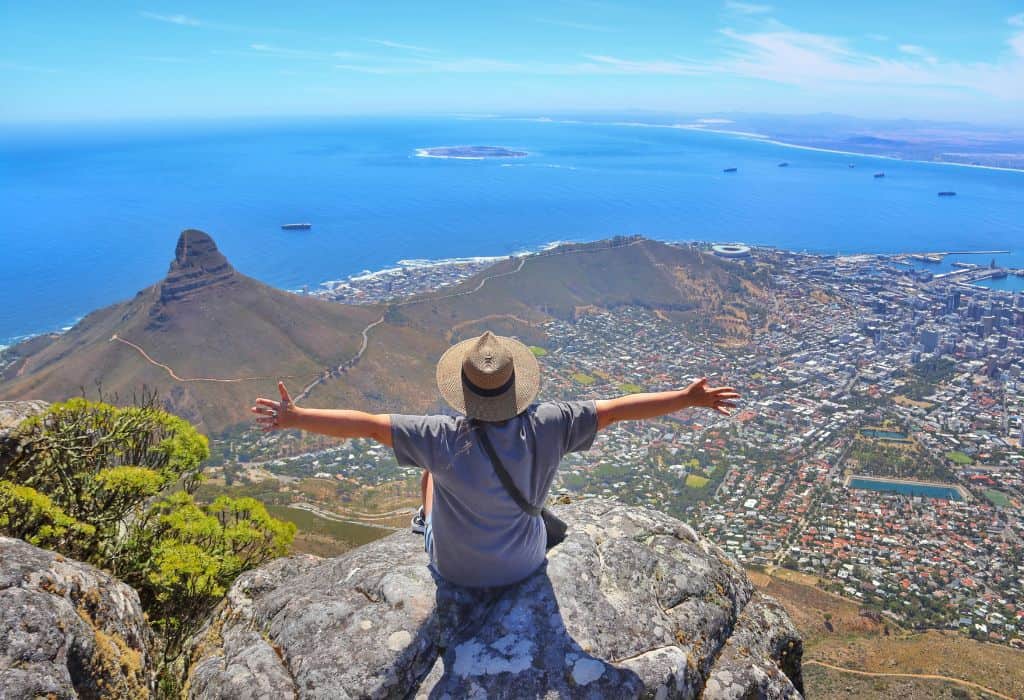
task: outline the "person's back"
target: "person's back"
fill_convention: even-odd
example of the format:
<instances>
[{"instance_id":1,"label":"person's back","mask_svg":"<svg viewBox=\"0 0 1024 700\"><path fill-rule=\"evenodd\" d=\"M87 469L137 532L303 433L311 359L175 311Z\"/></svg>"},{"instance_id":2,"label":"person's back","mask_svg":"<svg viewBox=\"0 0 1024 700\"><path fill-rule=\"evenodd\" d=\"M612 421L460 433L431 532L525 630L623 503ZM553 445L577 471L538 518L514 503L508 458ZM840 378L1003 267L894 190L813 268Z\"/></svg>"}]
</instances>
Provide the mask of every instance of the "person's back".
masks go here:
<instances>
[{"instance_id":1,"label":"person's back","mask_svg":"<svg viewBox=\"0 0 1024 700\"><path fill-rule=\"evenodd\" d=\"M569 452L589 449L597 432L597 411L593 401L579 402L548 402L531 406L519 415L502 422L475 421L464 417L391 415L392 442L399 464L427 469L432 477L433 497L427 546L438 573L450 582L467 586L501 586L523 579L539 567L545 556L546 534L543 519L526 514L507 493L480 442L478 432L485 430L500 460L518 490L530 504L543 505L563 455Z\"/></svg>"},{"instance_id":2,"label":"person's back","mask_svg":"<svg viewBox=\"0 0 1024 700\"><path fill-rule=\"evenodd\" d=\"M423 467L422 490L424 523L415 518L416 529L425 533L425 546L438 573L450 582L467 586L498 586L514 583L533 573L544 561L546 538L543 518L525 513L499 479L476 431L486 430L499 459L523 498L533 507L542 507L563 454L589 448L597 431L619 421L652 418L691 407L709 407L727 416L738 394L730 387L709 388L703 378L680 390L622 396L611 400L532 404L540 389L539 365L533 353L519 341L487 333L452 346L437 363L436 380L442 397L461 417L372 414L354 410L305 409L294 406L282 382L278 384L281 401L258 398L253 408L263 429L297 428L342 438L371 438L394 449L399 463Z\"/></svg>"}]
</instances>

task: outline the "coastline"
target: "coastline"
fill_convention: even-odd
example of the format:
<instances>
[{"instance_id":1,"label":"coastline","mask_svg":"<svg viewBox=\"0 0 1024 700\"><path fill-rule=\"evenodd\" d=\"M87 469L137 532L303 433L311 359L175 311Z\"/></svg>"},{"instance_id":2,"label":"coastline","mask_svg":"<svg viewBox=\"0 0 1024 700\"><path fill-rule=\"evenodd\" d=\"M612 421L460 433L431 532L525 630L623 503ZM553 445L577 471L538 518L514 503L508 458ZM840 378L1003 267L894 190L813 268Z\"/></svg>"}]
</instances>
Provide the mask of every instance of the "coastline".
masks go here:
<instances>
[{"instance_id":1,"label":"coastline","mask_svg":"<svg viewBox=\"0 0 1024 700\"><path fill-rule=\"evenodd\" d=\"M527 256L548 250L567 243L581 242L565 239L561 239L542 244L536 248L512 252L504 255L476 256L433 259L398 259L393 265L376 270L364 270L341 279L326 280L319 283L317 287L324 287L335 284L366 281L410 269L425 269L457 265L463 265L495 263L513 257Z\"/></svg>"},{"instance_id":2,"label":"coastline","mask_svg":"<svg viewBox=\"0 0 1024 700\"><path fill-rule=\"evenodd\" d=\"M579 120L558 120L542 117L540 118L517 118L511 119L547 123L572 124L587 124L639 128L654 128L684 130L695 132L712 133L741 139L761 142L787 148L858 157L910 163L952 166L1024 174L1024 168L1012 168L999 166L917 159L811 146L779 140L765 134L717 128L706 128L706 124L661 124L642 122L611 121L607 122L586 122Z\"/></svg>"},{"instance_id":3,"label":"coastline","mask_svg":"<svg viewBox=\"0 0 1024 700\"><path fill-rule=\"evenodd\" d=\"M330 279L308 284L310 294L315 294L312 290L329 288L333 285L364 282L406 270L435 268L453 265L465 265L494 263L513 257L529 256L543 252L565 244L592 242L599 239L556 239L532 248L499 255L476 256L432 259L399 259L392 264L376 270L366 269L338 279ZM48 334L62 334L72 329L86 314L77 316L71 323L52 330L43 330L0 339L0 353L29 339ZM663 242L675 244L690 243L701 243L710 245L713 241L689 239L677 239L655 238ZM862 252L847 253L843 256L874 255L891 256L905 254L900 252ZM973 284L972 286L999 294L1014 294L1014 291ZM829 251L804 249L798 252L814 255L830 255ZM777 250L790 250L770 245L757 245L753 247ZM303 294L303 290L278 287L284 291L296 294Z\"/></svg>"}]
</instances>

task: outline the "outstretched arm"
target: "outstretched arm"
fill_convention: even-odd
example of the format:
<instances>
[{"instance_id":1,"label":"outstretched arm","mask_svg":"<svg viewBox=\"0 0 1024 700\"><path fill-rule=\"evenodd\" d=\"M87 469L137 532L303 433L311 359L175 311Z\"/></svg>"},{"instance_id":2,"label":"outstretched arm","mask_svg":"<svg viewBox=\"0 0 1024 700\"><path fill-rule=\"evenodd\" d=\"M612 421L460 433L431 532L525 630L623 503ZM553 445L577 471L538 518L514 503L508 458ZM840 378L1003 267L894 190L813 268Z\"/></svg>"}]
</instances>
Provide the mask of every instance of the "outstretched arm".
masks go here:
<instances>
[{"instance_id":1,"label":"outstretched arm","mask_svg":"<svg viewBox=\"0 0 1024 700\"><path fill-rule=\"evenodd\" d=\"M691 407L704 407L711 408L724 415L730 415L729 409L736 406L732 400L740 396L732 387L708 387L706 377L694 382L684 389L664 392L632 394L613 399L596 401L599 430L619 421L630 420L640 420L661 416Z\"/></svg>"},{"instance_id":2,"label":"outstretched arm","mask_svg":"<svg viewBox=\"0 0 1024 700\"><path fill-rule=\"evenodd\" d=\"M297 407L292 401L283 382L278 382L280 402L258 397L251 411L258 414L257 421L265 432L278 429L297 429L342 438L371 438L387 446L392 446L390 416L386 414L373 414L355 410L314 409Z\"/></svg>"}]
</instances>

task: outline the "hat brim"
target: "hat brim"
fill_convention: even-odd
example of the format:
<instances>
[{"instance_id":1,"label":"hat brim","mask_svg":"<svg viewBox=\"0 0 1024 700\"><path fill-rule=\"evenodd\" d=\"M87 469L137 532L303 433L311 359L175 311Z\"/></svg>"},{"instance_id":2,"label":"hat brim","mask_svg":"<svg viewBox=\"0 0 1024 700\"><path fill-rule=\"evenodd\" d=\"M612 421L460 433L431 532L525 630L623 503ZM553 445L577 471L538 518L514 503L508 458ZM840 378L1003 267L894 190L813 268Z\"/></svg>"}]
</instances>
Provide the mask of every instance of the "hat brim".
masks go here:
<instances>
[{"instance_id":1,"label":"hat brim","mask_svg":"<svg viewBox=\"0 0 1024 700\"><path fill-rule=\"evenodd\" d=\"M436 372L437 386L444 400L453 408L471 418L494 422L508 420L523 412L537 397L540 387L540 369L537 359L525 344L511 338L501 337L512 357L515 374L514 384L505 393L494 397L480 396L465 388L462 381L462 367L465 356L478 338L467 339L449 348L438 361Z\"/></svg>"}]
</instances>

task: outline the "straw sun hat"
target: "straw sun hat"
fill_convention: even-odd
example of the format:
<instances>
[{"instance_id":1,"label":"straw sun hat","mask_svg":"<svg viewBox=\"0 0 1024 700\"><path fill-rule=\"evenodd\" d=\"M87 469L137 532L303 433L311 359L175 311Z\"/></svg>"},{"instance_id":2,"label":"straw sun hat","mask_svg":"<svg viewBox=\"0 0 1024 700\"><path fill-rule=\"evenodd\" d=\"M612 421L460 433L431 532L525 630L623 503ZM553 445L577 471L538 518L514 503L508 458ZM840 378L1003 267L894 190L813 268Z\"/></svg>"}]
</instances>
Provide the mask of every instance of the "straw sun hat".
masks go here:
<instances>
[{"instance_id":1,"label":"straw sun hat","mask_svg":"<svg viewBox=\"0 0 1024 700\"><path fill-rule=\"evenodd\" d=\"M540 373L537 359L526 345L511 338L495 335L489 331L478 337L463 341L449 348L439 360L436 371L436 379L439 390L446 402L455 409L471 418L495 422L507 420L524 411L537 396L540 386Z\"/></svg>"}]
</instances>

